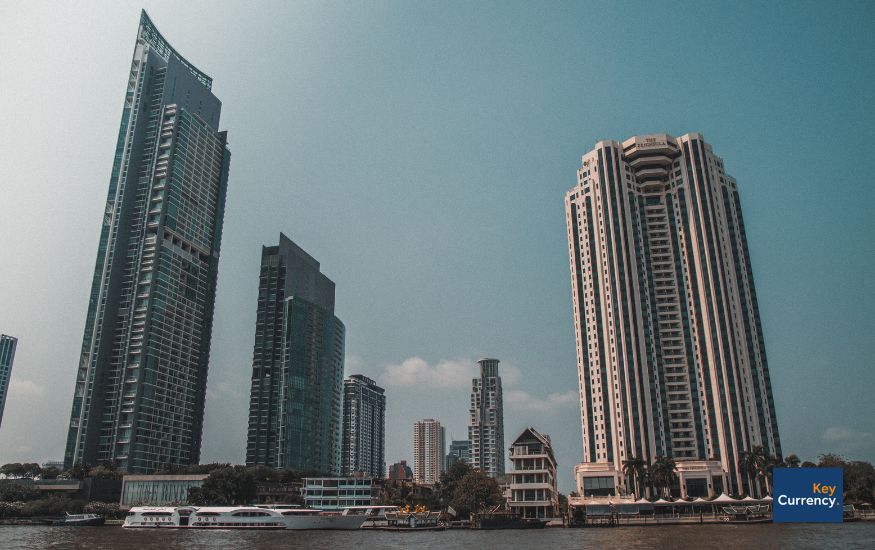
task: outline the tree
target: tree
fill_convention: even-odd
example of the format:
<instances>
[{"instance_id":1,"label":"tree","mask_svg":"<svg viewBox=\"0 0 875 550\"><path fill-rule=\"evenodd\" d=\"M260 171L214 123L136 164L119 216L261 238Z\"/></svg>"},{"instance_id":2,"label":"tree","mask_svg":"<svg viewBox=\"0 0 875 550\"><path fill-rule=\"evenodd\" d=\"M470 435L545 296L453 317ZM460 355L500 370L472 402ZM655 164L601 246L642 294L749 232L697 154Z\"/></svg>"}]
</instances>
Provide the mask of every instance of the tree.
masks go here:
<instances>
[{"instance_id":1,"label":"tree","mask_svg":"<svg viewBox=\"0 0 875 550\"><path fill-rule=\"evenodd\" d=\"M635 493L638 497L642 496L641 488L644 486L644 477L647 466L645 461L638 457L631 457L623 462L623 471L628 480L631 480L635 487Z\"/></svg>"},{"instance_id":2,"label":"tree","mask_svg":"<svg viewBox=\"0 0 875 550\"><path fill-rule=\"evenodd\" d=\"M434 496L440 508L444 508L450 505L455 497L456 489L460 480L473 471L469 465L463 462L456 462L450 466L447 470L442 473L439 481L434 488Z\"/></svg>"},{"instance_id":3,"label":"tree","mask_svg":"<svg viewBox=\"0 0 875 550\"><path fill-rule=\"evenodd\" d=\"M119 471L107 465L102 464L91 468L88 472L87 477L102 479L120 479L124 476L124 472Z\"/></svg>"},{"instance_id":4,"label":"tree","mask_svg":"<svg viewBox=\"0 0 875 550\"><path fill-rule=\"evenodd\" d=\"M57 468L53 467L49 467L42 470L40 475L40 479L50 480L58 478L61 472Z\"/></svg>"},{"instance_id":5,"label":"tree","mask_svg":"<svg viewBox=\"0 0 875 550\"><path fill-rule=\"evenodd\" d=\"M252 472L244 466L233 466L213 470L205 480L201 487L194 487L189 490L189 503L195 505L234 505L247 504L254 500L257 494L256 479Z\"/></svg>"},{"instance_id":6,"label":"tree","mask_svg":"<svg viewBox=\"0 0 875 550\"><path fill-rule=\"evenodd\" d=\"M40 494L39 490L31 484L27 484L23 482L8 480L0 481L0 501L7 502L16 502L34 500L39 498Z\"/></svg>"},{"instance_id":7,"label":"tree","mask_svg":"<svg viewBox=\"0 0 875 550\"><path fill-rule=\"evenodd\" d=\"M758 470L758 457L751 451L744 450L739 454L738 465L739 469L747 478L748 493L752 493L753 479L756 475Z\"/></svg>"},{"instance_id":8,"label":"tree","mask_svg":"<svg viewBox=\"0 0 875 550\"><path fill-rule=\"evenodd\" d=\"M479 470L474 470L469 472L457 482L451 504L459 517L469 517L471 513L494 507L505 501L497 482Z\"/></svg>"},{"instance_id":9,"label":"tree","mask_svg":"<svg viewBox=\"0 0 875 550\"><path fill-rule=\"evenodd\" d=\"M872 503L875 498L875 469L871 463L862 461L847 461L842 456L835 454L824 454L819 457L818 467L834 467L843 469L843 485L845 493L845 499L860 502Z\"/></svg>"},{"instance_id":10,"label":"tree","mask_svg":"<svg viewBox=\"0 0 875 550\"><path fill-rule=\"evenodd\" d=\"M796 468L800 467L800 461L799 457L795 454L791 454L784 458L783 462L785 467L790 468Z\"/></svg>"},{"instance_id":11,"label":"tree","mask_svg":"<svg viewBox=\"0 0 875 550\"><path fill-rule=\"evenodd\" d=\"M673 458L657 456L653 464L650 466L649 471L651 482L658 488L663 489L663 496L670 496L670 486L676 481L677 477L675 472L676 468L676 464Z\"/></svg>"}]
</instances>

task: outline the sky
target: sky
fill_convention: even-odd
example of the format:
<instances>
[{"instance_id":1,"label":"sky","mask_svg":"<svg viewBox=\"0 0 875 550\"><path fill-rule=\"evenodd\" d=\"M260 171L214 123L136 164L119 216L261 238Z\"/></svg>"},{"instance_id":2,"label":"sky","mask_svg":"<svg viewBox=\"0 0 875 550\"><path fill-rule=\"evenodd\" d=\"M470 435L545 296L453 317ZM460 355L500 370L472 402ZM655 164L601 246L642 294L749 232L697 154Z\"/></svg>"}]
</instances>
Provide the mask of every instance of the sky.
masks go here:
<instances>
[{"instance_id":1,"label":"sky","mask_svg":"<svg viewBox=\"0 0 875 550\"><path fill-rule=\"evenodd\" d=\"M650 133L702 133L739 184L784 451L811 460L824 451L875 462L875 181L874 4L870 2L257 2L0 2L0 332L20 338L0 434L0 463L62 458L99 232L126 83L141 6L175 48L213 79L232 153L212 343L202 462L244 460L260 248L277 242L281 230L321 262L323 272L337 283L336 312L346 326L346 373L369 375L387 390L387 464L412 457L413 421L437 417L447 428L448 438L464 439L471 381L479 357L498 357L505 391L505 436L507 445L529 424L552 436L559 464L560 491L573 490L573 470L582 453L564 203L583 156L597 141Z\"/></svg>"}]
</instances>

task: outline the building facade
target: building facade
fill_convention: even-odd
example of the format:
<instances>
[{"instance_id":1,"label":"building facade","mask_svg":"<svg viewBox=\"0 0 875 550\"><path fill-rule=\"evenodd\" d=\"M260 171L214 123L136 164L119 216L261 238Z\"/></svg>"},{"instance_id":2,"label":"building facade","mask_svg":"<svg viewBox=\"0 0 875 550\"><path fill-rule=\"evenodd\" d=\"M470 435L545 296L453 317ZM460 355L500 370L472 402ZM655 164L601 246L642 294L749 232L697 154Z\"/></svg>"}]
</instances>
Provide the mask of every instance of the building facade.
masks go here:
<instances>
[{"instance_id":1,"label":"building facade","mask_svg":"<svg viewBox=\"0 0 875 550\"><path fill-rule=\"evenodd\" d=\"M446 457L445 469L449 469L450 466L458 462L462 462L466 464L470 464L470 441L466 440L452 440L449 447L449 451Z\"/></svg>"},{"instance_id":2,"label":"building facade","mask_svg":"<svg viewBox=\"0 0 875 550\"><path fill-rule=\"evenodd\" d=\"M421 484L433 485L438 482L442 473L445 456L445 429L436 419L425 419L414 423L414 482Z\"/></svg>"},{"instance_id":3,"label":"building facade","mask_svg":"<svg viewBox=\"0 0 875 550\"><path fill-rule=\"evenodd\" d=\"M344 325L334 314L335 284L321 272L319 263L282 233L278 245L262 248L251 385L246 463L337 474L341 469L342 390L344 357Z\"/></svg>"},{"instance_id":4,"label":"building facade","mask_svg":"<svg viewBox=\"0 0 875 550\"><path fill-rule=\"evenodd\" d=\"M197 487L201 487L210 474L187 474L185 475L125 475L122 480L120 506L124 507L139 506L160 506L183 505L188 502L189 489Z\"/></svg>"},{"instance_id":5,"label":"building facade","mask_svg":"<svg viewBox=\"0 0 875 550\"><path fill-rule=\"evenodd\" d=\"M692 133L677 138L664 134L636 136L624 142L603 141L583 157L576 185L565 196L578 367L584 461L575 470L580 494L633 492L633 483L622 474L625 460L640 459L650 465L658 457L670 457L684 466L680 493L689 495L687 484L706 494L752 491L738 467L739 454L760 444L771 456L782 456L758 307L736 181L725 172L724 164L700 134Z\"/></svg>"},{"instance_id":6,"label":"building facade","mask_svg":"<svg viewBox=\"0 0 875 550\"><path fill-rule=\"evenodd\" d=\"M302 492L305 506L326 510L336 510L356 506L372 506L379 496L380 486L372 477L332 477L330 478L304 478Z\"/></svg>"},{"instance_id":7,"label":"building facade","mask_svg":"<svg viewBox=\"0 0 875 550\"><path fill-rule=\"evenodd\" d=\"M480 377L472 380L471 400L468 431L470 446L470 456L469 463L474 469L479 469L491 477L499 476L505 474L505 457L503 419L503 402L501 378L498 373L499 360L486 358L479 361Z\"/></svg>"},{"instance_id":8,"label":"building facade","mask_svg":"<svg viewBox=\"0 0 875 550\"><path fill-rule=\"evenodd\" d=\"M216 284L230 156L226 133L218 131L221 103L211 92L212 80L174 50L143 11L126 86L122 116L104 213L75 387L64 460L65 465L113 461L128 472L147 473L169 464L195 464L199 461Z\"/></svg>"},{"instance_id":9,"label":"building facade","mask_svg":"<svg viewBox=\"0 0 875 550\"><path fill-rule=\"evenodd\" d=\"M509 489L511 494L508 504L512 512L526 518L560 518L556 472L557 464L549 436L541 433L529 426L516 439L510 447L510 458L512 469Z\"/></svg>"},{"instance_id":10,"label":"building facade","mask_svg":"<svg viewBox=\"0 0 875 550\"><path fill-rule=\"evenodd\" d=\"M2 421L9 385L14 358L17 345L17 338L3 334L0 337L0 427L2 427Z\"/></svg>"},{"instance_id":11,"label":"building facade","mask_svg":"<svg viewBox=\"0 0 875 550\"><path fill-rule=\"evenodd\" d=\"M385 418L386 400L384 389L377 386L373 380L362 375L352 375L344 381L343 416L343 429L341 469L344 476L359 472L372 477L382 477L385 471Z\"/></svg>"},{"instance_id":12,"label":"building facade","mask_svg":"<svg viewBox=\"0 0 875 550\"><path fill-rule=\"evenodd\" d=\"M393 480L407 480L412 481L414 478L412 469L407 464L407 460L402 460L389 466L388 475L388 479Z\"/></svg>"}]
</instances>

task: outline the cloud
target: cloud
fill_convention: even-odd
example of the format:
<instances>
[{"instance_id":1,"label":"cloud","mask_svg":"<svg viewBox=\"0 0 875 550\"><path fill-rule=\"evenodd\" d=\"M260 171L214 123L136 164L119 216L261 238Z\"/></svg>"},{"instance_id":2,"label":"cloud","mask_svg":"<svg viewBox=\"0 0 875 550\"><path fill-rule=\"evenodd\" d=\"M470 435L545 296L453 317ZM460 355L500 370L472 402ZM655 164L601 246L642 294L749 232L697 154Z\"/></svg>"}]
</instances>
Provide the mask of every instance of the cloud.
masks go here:
<instances>
[{"instance_id":1,"label":"cloud","mask_svg":"<svg viewBox=\"0 0 875 550\"><path fill-rule=\"evenodd\" d=\"M447 388L458 388L469 387L473 378L477 376L478 372L476 362L468 359L448 360L443 360L432 366L421 357L411 357L399 364L390 364L385 367L384 374L387 385L392 386L409 387L413 386Z\"/></svg>"},{"instance_id":2,"label":"cloud","mask_svg":"<svg viewBox=\"0 0 875 550\"><path fill-rule=\"evenodd\" d=\"M875 453L875 434L867 431L858 430L844 426L833 426L827 428L822 434L821 439L832 447L828 451L844 455L850 459L863 458L870 460Z\"/></svg>"},{"instance_id":3,"label":"cloud","mask_svg":"<svg viewBox=\"0 0 875 550\"><path fill-rule=\"evenodd\" d=\"M513 409L538 412L552 412L560 408L570 406L574 406L578 404L578 395L576 391L572 390L564 392L551 393L542 399L522 390L509 390L504 393L504 402Z\"/></svg>"},{"instance_id":4,"label":"cloud","mask_svg":"<svg viewBox=\"0 0 875 550\"><path fill-rule=\"evenodd\" d=\"M30 380L17 378L11 378L9 386L9 395L22 398L31 399L41 399L45 392L44 387Z\"/></svg>"}]
</instances>

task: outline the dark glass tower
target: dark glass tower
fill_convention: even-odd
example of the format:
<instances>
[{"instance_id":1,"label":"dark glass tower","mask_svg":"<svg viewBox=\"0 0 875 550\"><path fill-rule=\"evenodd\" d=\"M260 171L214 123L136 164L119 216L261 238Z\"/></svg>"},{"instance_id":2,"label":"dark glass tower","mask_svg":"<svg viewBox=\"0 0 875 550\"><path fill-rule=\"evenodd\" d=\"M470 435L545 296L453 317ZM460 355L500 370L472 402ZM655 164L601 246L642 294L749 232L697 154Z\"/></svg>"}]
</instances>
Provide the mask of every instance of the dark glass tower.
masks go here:
<instances>
[{"instance_id":1,"label":"dark glass tower","mask_svg":"<svg viewBox=\"0 0 875 550\"><path fill-rule=\"evenodd\" d=\"M344 381L342 457L341 472L345 476L360 471L372 477L383 477L385 470L385 415L386 399L383 388L377 386L373 380L362 375L352 375Z\"/></svg>"},{"instance_id":2,"label":"dark glass tower","mask_svg":"<svg viewBox=\"0 0 875 550\"><path fill-rule=\"evenodd\" d=\"M341 469L341 413L345 331L343 323L334 315L334 283L320 272L319 263L282 233L278 246L263 247L262 253L254 350L246 463L338 474Z\"/></svg>"},{"instance_id":3,"label":"dark glass tower","mask_svg":"<svg viewBox=\"0 0 875 550\"><path fill-rule=\"evenodd\" d=\"M5 335L0 335L0 424L2 424L2 418L11 375L11 371L18 340L14 337Z\"/></svg>"},{"instance_id":4,"label":"dark glass tower","mask_svg":"<svg viewBox=\"0 0 875 550\"><path fill-rule=\"evenodd\" d=\"M121 122L104 214L78 370L65 455L65 467L82 462L112 461L130 472L147 473L168 464L191 464L199 461L214 302L230 153L226 146L226 133L218 131L221 102L210 92L212 81L172 48L143 11L126 86Z\"/></svg>"}]
</instances>

